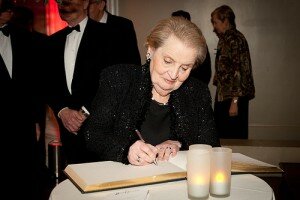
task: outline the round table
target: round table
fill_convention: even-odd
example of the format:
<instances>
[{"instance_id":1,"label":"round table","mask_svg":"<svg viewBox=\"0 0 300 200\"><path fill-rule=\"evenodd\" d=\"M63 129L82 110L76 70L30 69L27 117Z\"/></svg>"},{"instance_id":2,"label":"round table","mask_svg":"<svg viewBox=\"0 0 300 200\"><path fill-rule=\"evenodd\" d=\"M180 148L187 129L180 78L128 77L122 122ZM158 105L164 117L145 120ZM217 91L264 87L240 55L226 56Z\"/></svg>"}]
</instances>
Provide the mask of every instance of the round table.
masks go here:
<instances>
[{"instance_id":1,"label":"round table","mask_svg":"<svg viewBox=\"0 0 300 200\"><path fill-rule=\"evenodd\" d=\"M105 191L89 193L82 193L67 179L57 185L52 191L50 195L50 200L101 200L103 199L108 200L112 200L125 199L120 194L119 196L116 194L135 192L148 192L145 199L150 200L188 200L187 188L187 184L185 180L172 182L134 187ZM253 175L249 174L241 174L237 175L232 175L231 186L231 192L229 197L221 198L209 197L208 200L254 200L275 200L274 194L272 189L266 182L259 178ZM126 199L128 200L141 200L141 198L134 197L134 196Z\"/></svg>"}]
</instances>

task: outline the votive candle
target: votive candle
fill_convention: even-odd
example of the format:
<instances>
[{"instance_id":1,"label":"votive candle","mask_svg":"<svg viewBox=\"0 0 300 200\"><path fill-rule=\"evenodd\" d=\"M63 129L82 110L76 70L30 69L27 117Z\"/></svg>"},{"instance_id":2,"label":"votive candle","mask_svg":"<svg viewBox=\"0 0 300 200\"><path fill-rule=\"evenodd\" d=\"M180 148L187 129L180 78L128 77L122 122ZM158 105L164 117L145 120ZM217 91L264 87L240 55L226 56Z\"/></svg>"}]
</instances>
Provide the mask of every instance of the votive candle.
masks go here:
<instances>
[{"instance_id":1,"label":"votive candle","mask_svg":"<svg viewBox=\"0 0 300 200\"><path fill-rule=\"evenodd\" d=\"M209 196L210 174L210 151L207 149L190 149L187 153L187 177L188 191L188 195L190 199L207 199Z\"/></svg>"},{"instance_id":2,"label":"votive candle","mask_svg":"<svg viewBox=\"0 0 300 200\"><path fill-rule=\"evenodd\" d=\"M211 167L210 188L210 194L213 196L228 196L230 195L231 183L231 169L232 151L230 148L220 147L214 147L216 148L212 148L211 157Z\"/></svg>"}]
</instances>

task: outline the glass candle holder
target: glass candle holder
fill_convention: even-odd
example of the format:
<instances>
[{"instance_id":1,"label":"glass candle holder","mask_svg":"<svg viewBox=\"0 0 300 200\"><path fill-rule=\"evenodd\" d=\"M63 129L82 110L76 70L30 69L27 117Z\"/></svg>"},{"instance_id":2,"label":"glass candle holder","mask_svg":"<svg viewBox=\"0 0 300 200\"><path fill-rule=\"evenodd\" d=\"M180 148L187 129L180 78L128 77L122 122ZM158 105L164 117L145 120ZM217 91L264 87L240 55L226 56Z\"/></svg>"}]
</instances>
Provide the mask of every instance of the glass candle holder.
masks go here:
<instances>
[{"instance_id":1,"label":"glass candle holder","mask_svg":"<svg viewBox=\"0 0 300 200\"><path fill-rule=\"evenodd\" d=\"M211 150L212 148L212 146L207 144L194 144L189 146L189 150L198 149L206 149Z\"/></svg>"},{"instance_id":2,"label":"glass candle holder","mask_svg":"<svg viewBox=\"0 0 300 200\"><path fill-rule=\"evenodd\" d=\"M212 196L223 197L230 196L231 182L231 169L232 151L230 148L220 147L214 147L216 148L212 148L211 157L211 166L210 195Z\"/></svg>"},{"instance_id":3,"label":"glass candle holder","mask_svg":"<svg viewBox=\"0 0 300 200\"><path fill-rule=\"evenodd\" d=\"M207 149L192 149L187 151L187 177L188 191L188 195L189 199L207 199L209 196L210 173L210 151Z\"/></svg>"}]
</instances>

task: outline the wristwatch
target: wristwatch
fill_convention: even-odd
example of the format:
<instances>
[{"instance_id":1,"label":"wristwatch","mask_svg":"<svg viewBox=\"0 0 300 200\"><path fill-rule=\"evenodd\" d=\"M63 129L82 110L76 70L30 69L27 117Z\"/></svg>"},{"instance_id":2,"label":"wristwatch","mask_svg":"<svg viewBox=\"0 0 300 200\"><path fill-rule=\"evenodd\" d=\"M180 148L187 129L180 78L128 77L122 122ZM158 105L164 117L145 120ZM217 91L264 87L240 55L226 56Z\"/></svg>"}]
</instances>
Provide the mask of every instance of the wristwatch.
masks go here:
<instances>
[{"instance_id":1,"label":"wristwatch","mask_svg":"<svg viewBox=\"0 0 300 200\"><path fill-rule=\"evenodd\" d=\"M238 99L233 99L233 103L235 103L235 105L238 101Z\"/></svg>"}]
</instances>

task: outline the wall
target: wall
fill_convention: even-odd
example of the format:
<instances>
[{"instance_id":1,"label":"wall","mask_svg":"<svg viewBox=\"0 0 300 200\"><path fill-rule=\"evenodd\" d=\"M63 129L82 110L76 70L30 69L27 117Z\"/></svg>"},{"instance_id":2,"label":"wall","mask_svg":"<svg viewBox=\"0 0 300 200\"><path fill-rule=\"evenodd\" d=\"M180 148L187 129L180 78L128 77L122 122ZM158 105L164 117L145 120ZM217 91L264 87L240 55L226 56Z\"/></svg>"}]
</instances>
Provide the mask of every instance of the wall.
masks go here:
<instances>
[{"instance_id":1,"label":"wall","mask_svg":"<svg viewBox=\"0 0 300 200\"><path fill-rule=\"evenodd\" d=\"M298 88L300 84L300 68L298 58L300 51L300 28L299 24L300 14L299 9L300 5L300 1L296 0L225 0L221 1L215 0L122 0L118 1L114 0L118 7L119 15L127 17L133 21L137 34L142 60L144 59L145 51L144 44L146 36L159 19L168 17L175 10L182 9L190 12L193 22L197 24L202 30L206 38L213 64L218 39L212 31L212 26L210 22L210 13L217 7L223 4L229 5L235 11L237 28L245 35L248 41L251 53L254 77L256 89L256 97L250 104L249 135L250 139L300 140L300 106L297 105L300 101L300 92ZM215 88L210 83L209 87L213 98L215 93ZM212 67L214 72L214 63Z\"/></svg>"}]
</instances>

